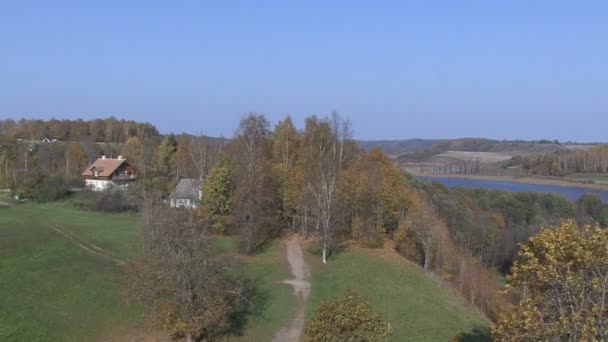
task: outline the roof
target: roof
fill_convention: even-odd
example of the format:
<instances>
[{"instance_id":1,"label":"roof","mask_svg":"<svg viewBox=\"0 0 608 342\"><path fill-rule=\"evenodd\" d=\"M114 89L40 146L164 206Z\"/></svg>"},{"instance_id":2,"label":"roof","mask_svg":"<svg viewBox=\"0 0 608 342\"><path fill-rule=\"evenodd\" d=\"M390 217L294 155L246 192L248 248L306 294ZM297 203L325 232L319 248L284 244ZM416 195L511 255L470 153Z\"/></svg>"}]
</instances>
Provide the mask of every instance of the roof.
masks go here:
<instances>
[{"instance_id":1,"label":"roof","mask_svg":"<svg viewBox=\"0 0 608 342\"><path fill-rule=\"evenodd\" d=\"M171 193L170 198L175 199L189 199L198 200L200 197L200 193L202 181L198 179L181 179L178 183L174 191Z\"/></svg>"},{"instance_id":2,"label":"roof","mask_svg":"<svg viewBox=\"0 0 608 342\"><path fill-rule=\"evenodd\" d=\"M82 174L82 176L94 176L93 170L95 169L99 172L98 177L111 177L114 171L120 167L126 160L124 159L102 158L98 158L95 162L88 167Z\"/></svg>"}]
</instances>

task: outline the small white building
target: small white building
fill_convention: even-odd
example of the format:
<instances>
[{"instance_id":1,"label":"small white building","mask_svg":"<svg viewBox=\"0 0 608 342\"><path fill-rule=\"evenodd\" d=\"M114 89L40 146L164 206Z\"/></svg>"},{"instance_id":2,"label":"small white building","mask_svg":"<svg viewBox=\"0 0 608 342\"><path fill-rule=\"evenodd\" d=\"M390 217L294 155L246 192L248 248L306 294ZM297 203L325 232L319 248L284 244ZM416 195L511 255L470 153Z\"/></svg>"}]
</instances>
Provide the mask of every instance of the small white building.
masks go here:
<instances>
[{"instance_id":1,"label":"small white building","mask_svg":"<svg viewBox=\"0 0 608 342\"><path fill-rule=\"evenodd\" d=\"M202 181L197 179L181 179L178 183L174 191L170 194L169 198L170 202L170 207L175 208L197 208L198 204L202 197Z\"/></svg>"},{"instance_id":2,"label":"small white building","mask_svg":"<svg viewBox=\"0 0 608 342\"><path fill-rule=\"evenodd\" d=\"M85 186L94 191L103 191L111 187L125 187L128 183L137 179L137 169L120 156L117 158L107 158L103 155L100 159L99 157L95 162L88 166L82 174L85 181Z\"/></svg>"}]
</instances>

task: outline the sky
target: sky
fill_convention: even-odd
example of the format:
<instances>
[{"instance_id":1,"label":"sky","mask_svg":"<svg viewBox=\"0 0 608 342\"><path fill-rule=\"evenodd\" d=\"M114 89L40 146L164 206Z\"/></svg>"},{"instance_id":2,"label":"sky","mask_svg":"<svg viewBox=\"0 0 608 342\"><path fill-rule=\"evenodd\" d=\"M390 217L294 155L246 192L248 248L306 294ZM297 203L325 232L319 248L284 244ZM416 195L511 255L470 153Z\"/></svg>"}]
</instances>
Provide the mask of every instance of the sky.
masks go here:
<instances>
[{"instance_id":1,"label":"sky","mask_svg":"<svg viewBox=\"0 0 608 342\"><path fill-rule=\"evenodd\" d=\"M282 1L35 1L0 0L0 118L93 118L113 116L154 123L162 132L187 132L232 137L240 118L248 112L263 113L274 123L288 114L301 126L305 117L314 114L323 116L335 110L352 122L355 138L363 139L486 137L501 139L553 139L577 141L608 141L608 1Z\"/></svg>"}]
</instances>

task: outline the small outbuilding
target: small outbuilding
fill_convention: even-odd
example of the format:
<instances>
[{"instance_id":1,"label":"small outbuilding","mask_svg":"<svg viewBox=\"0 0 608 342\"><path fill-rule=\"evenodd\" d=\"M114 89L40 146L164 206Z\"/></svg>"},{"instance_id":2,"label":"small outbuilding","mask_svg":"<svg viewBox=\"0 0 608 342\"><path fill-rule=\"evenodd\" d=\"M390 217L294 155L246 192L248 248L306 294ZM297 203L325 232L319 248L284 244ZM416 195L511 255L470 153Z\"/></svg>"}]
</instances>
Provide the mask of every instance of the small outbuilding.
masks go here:
<instances>
[{"instance_id":1,"label":"small outbuilding","mask_svg":"<svg viewBox=\"0 0 608 342\"><path fill-rule=\"evenodd\" d=\"M197 208L198 204L202 197L202 181L198 179L180 179L176 187L169 197L170 203L170 207L175 208Z\"/></svg>"}]
</instances>

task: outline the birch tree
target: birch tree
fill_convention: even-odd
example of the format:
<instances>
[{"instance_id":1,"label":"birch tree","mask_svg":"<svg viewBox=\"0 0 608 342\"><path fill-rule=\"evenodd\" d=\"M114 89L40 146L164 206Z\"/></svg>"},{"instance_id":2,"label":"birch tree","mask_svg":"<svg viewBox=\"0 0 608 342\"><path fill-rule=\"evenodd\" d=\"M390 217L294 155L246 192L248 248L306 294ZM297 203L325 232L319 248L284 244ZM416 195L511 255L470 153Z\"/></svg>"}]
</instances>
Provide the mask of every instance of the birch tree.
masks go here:
<instances>
[{"instance_id":1,"label":"birch tree","mask_svg":"<svg viewBox=\"0 0 608 342\"><path fill-rule=\"evenodd\" d=\"M208 172L210 167L209 143L209 139L206 135L201 133L190 140L190 146L189 151L191 160L198 174L198 179L204 179Z\"/></svg>"},{"instance_id":2,"label":"birch tree","mask_svg":"<svg viewBox=\"0 0 608 342\"><path fill-rule=\"evenodd\" d=\"M332 245L333 227L336 209L338 202L338 186L342 171L346 165L349 149L344 147L350 136L350 125L348 121L341 118L335 111L331 116L320 121L316 117L312 117L307 120L302 144L307 144L306 150L307 154L304 160L306 164L305 173L306 190L310 193L313 200L313 205L321 231L320 232L322 252L322 260L325 264Z\"/></svg>"}]
</instances>

